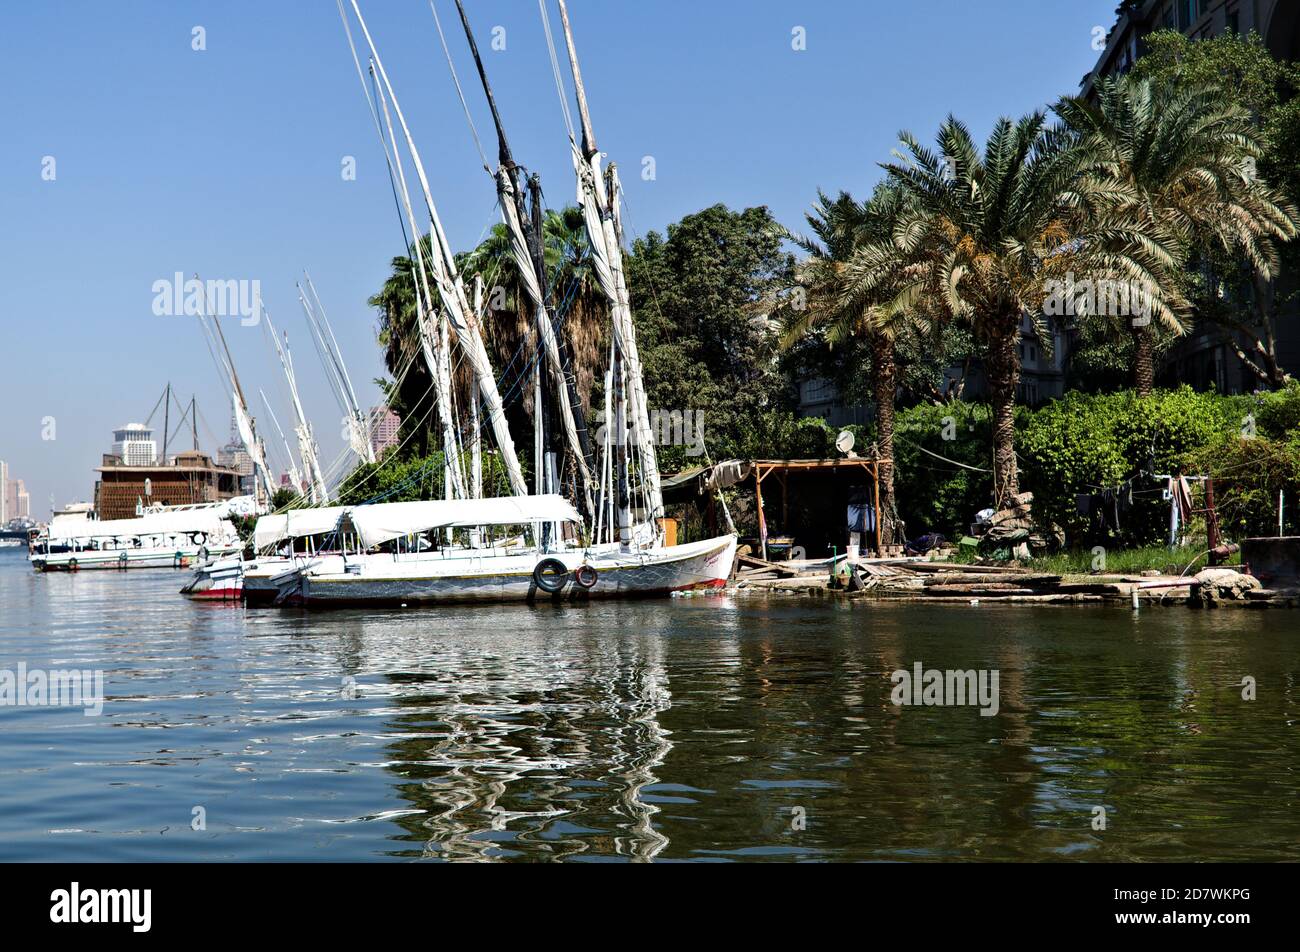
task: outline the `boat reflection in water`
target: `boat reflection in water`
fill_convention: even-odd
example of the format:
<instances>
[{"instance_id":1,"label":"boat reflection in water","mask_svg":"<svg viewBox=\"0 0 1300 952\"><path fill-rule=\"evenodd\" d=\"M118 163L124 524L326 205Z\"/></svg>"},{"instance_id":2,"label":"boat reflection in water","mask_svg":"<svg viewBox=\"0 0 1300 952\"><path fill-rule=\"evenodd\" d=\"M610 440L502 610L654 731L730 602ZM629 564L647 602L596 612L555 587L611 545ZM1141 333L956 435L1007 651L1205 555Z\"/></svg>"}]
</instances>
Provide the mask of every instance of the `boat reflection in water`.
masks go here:
<instances>
[{"instance_id":1,"label":"boat reflection in water","mask_svg":"<svg viewBox=\"0 0 1300 952\"><path fill-rule=\"evenodd\" d=\"M396 791L414 810L393 819L404 831L400 838L420 843L417 849L398 853L426 858L491 860L515 857L558 860L587 854L651 860L668 846L669 839L655 827L657 774L673 747L658 718L672 704L661 641L654 637L622 639L604 644L584 642L582 657L566 656L559 650L539 660L535 633L508 639L501 653L488 654L443 642L434 673L388 677L389 684L403 691L389 728L401 737L388 745L389 769L405 778ZM410 693L411 679L418 677L419 691Z\"/></svg>"}]
</instances>

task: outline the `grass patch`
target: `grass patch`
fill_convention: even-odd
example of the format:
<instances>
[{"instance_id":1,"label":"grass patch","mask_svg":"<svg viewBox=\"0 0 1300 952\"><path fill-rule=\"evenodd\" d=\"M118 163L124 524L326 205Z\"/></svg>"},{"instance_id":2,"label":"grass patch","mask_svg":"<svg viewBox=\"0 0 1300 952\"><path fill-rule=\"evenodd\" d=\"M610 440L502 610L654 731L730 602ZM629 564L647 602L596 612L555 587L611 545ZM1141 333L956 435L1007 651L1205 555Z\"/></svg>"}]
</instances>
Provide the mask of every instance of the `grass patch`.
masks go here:
<instances>
[{"instance_id":1,"label":"grass patch","mask_svg":"<svg viewBox=\"0 0 1300 952\"><path fill-rule=\"evenodd\" d=\"M1090 550L1064 551L1028 561L1027 566L1036 570L1056 574L1136 574L1146 570L1154 570L1171 575L1181 575L1191 565L1191 575L1206 566L1205 548L1197 544L1170 549L1162 544L1136 548L1106 550L1103 569L1093 566L1100 559ZM1240 554L1234 554L1228 560L1228 564L1240 564Z\"/></svg>"}]
</instances>

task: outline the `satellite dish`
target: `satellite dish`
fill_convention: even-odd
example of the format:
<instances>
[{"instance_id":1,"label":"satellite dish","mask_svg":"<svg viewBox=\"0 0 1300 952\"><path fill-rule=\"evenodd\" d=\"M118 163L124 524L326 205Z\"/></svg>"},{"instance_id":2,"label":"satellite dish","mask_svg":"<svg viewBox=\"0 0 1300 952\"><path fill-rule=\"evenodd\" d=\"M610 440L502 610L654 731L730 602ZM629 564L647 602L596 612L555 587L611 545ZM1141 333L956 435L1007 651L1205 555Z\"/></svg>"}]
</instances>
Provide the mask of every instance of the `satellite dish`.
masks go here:
<instances>
[{"instance_id":1,"label":"satellite dish","mask_svg":"<svg viewBox=\"0 0 1300 952\"><path fill-rule=\"evenodd\" d=\"M855 442L855 438L853 433L847 430L843 430L836 436L835 446L841 452L847 454L853 449Z\"/></svg>"}]
</instances>

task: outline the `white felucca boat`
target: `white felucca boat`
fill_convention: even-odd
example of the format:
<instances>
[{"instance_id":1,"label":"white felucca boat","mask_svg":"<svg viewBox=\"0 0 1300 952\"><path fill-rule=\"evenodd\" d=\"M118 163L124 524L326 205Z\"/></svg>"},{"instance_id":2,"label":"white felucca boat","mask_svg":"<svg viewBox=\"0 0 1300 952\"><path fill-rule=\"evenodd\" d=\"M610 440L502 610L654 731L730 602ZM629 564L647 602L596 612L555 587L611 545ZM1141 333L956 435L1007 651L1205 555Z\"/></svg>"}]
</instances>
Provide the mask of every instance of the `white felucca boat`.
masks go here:
<instances>
[{"instance_id":1,"label":"white felucca boat","mask_svg":"<svg viewBox=\"0 0 1300 952\"><path fill-rule=\"evenodd\" d=\"M584 546L574 540L582 525L581 515L559 494L444 501L440 500L368 505L349 508L339 517L337 537L352 540L356 551L341 550L245 565L245 597L249 603L315 606L369 604L444 604L465 602L648 596L724 585L732 566L736 541L734 535L675 546L624 547L618 543ZM440 542L446 530L480 541L478 545ZM537 545L537 538L557 540Z\"/></svg>"}]
</instances>

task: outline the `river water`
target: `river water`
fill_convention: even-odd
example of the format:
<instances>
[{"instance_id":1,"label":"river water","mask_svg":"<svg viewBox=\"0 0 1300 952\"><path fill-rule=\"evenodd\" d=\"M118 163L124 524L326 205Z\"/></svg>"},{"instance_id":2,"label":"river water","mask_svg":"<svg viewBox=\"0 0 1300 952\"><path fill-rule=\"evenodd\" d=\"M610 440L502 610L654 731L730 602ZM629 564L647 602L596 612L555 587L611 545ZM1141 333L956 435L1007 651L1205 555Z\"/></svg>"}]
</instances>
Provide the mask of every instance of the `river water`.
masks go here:
<instances>
[{"instance_id":1,"label":"river water","mask_svg":"<svg viewBox=\"0 0 1300 952\"><path fill-rule=\"evenodd\" d=\"M0 550L0 670L102 670L105 700L98 717L72 706L0 705L0 860L699 860L1300 860L1300 644L1296 615L1279 611L1034 607L868 603L716 596L571 606L307 612L191 603L178 595L182 572L34 574L21 550ZM975 705L896 706L890 673L915 665L998 673L998 711L985 717ZM1256 699L1243 700L1243 678L1254 678Z\"/></svg>"}]
</instances>

